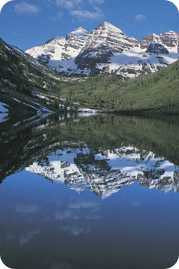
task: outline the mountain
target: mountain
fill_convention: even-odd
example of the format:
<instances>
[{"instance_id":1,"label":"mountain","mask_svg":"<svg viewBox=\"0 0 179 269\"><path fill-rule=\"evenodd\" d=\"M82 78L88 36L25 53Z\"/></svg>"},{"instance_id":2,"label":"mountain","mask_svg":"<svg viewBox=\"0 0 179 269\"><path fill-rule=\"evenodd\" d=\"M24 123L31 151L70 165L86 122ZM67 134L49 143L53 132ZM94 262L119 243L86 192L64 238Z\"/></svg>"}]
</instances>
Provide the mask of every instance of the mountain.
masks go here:
<instances>
[{"instance_id":1,"label":"mountain","mask_svg":"<svg viewBox=\"0 0 179 269\"><path fill-rule=\"evenodd\" d=\"M54 104L58 101L55 92L58 88L59 82L59 78L55 74L28 55L18 49L8 45L4 41L0 39L0 99L2 102L0 106L0 112L1 116L9 113L15 115L19 115L28 114L41 113L48 112L48 110L54 108ZM8 108L8 112L4 113L4 107Z\"/></svg>"},{"instance_id":2,"label":"mountain","mask_svg":"<svg viewBox=\"0 0 179 269\"><path fill-rule=\"evenodd\" d=\"M62 37L55 38L50 40L46 43L41 46L38 46L30 49L26 51L26 53L37 59L42 63L43 63L47 64L50 68L60 73L67 73L72 74L75 69L77 73L77 67L75 63L75 59L79 54L84 47L90 35L88 31L81 27L79 27L74 31L67 35L66 38Z\"/></svg>"},{"instance_id":3,"label":"mountain","mask_svg":"<svg viewBox=\"0 0 179 269\"><path fill-rule=\"evenodd\" d=\"M77 112L77 107L97 109L104 112L112 112L138 114L150 114L152 113L179 114L179 91L178 93L179 82L178 78L179 74L179 62L172 64L166 68L154 74L150 74L131 80L121 80L121 76L134 77L134 69L129 70L126 63L123 67L123 75L120 76L115 74L107 75L101 74L101 75L84 78L64 77L58 75L47 67L41 64L35 59L14 47L8 45L1 39L0 44L0 101L1 99L0 112L1 120L4 122L10 114L17 115L22 119L24 114L27 115L48 113L52 111L59 111L59 104L71 109L73 106ZM157 54L159 59L169 60L171 55L170 50L166 45L154 43L150 43L147 55L151 55L148 57L156 57L154 52L158 53L162 51L163 55ZM125 43L121 41L120 47L117 41L117 46L112 42L110 46L114 54L112 57L121 59L125 54L129 56L131 52L127 51L121 53L116 51L122 50ZM80 28L78 34L72 32L68 38L71 40L80 36L84 30ZM104 58L109 56L108 46L103 49L103 54ZM146 68L150 67L152 72L158 65L140 65ZM75 46L70 45L68 51L77 50ZM87 50L84 45L81 55ZM127 45L132 46L132 42L131 38ZM116 32L123 36L122 33L114 28ZM105 42L109 43L109 36L105 34L108 37ZM72 60L71 59L62 60L68 62ZM137 62L136 65L130 65L133 66L138 67ZM78 54L77 58L82 57ZM8 111L3 113L5 109Z\"/></svg>"},{"instance_id":4,"label":"mountain","mask_svg":"<svg viewBox=\"0 0 179 269\"><path fill-rule=\"evenodd\" d=\"M179 35L173 31L158 35L154 34L150 36L146 37L142 41L128 36L122 32L122 30L108 22L104 22L91 32L88 31L80 27L66 36L53 39L42 45L27 50L26 52L41 62L47 64L52 69L61 74L70 75L86 75L104 73L114 73L123 78L132 78L144 74L157 71L176 61L179 57L178 48ZM151 47L151 43L153 43L153 50Z\"/></svg>"}]
</instances>

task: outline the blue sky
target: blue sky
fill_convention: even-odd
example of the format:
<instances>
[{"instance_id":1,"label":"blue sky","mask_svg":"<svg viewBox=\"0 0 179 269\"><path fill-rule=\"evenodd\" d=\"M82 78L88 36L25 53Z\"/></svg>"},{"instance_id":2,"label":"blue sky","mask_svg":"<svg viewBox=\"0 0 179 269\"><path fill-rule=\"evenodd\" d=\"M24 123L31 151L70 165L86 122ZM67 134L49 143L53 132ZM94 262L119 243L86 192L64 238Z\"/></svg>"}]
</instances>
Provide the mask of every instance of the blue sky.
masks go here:
<instances>
[{"instance_id":1,"label":"blue sky","mask_svg":"<svg viewBox=\"0 0 179 269\"><path fill-rule=\"evenodd\" d=\"M46 41L52 37L64 35L79 26L83 26L89 30L91 30L103 21L109 21L123 30L126 34L141 38L146 35L154 32L158 33L170 30L174 30L179 32L179 15L176 8L170 3L165 0L81 0L14 0L6 5L0 14L0 37L9 43L17 46L22 49L26 49Z\"/></svg>"}]
</instances>

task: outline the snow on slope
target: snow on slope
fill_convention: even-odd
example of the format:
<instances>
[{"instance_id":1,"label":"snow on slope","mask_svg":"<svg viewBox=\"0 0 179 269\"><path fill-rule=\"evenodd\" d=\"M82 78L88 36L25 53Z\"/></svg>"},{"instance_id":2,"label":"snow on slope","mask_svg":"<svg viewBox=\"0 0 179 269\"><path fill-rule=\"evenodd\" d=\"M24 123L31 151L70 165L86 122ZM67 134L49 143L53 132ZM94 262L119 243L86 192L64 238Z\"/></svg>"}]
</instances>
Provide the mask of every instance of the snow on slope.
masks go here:
<instances>
[{"instance_id":1,"label":"snow on slope","mask_svg":"<svg viewBox=\"0 0 179 269\"><path fill-rule=\"evenodd\" d=\"M35 58L37 58L41 56L43 57L43 55L47 57L52 57L53 60L59 60L62 58L62 54L64 50L64 46L66 41L65 38L61 37L57 38L56 38L50 41L49 41L41 46L37 46L33 48L26 51L29 54Z\"/></svg>"},{"instance_id":2,"label":"snow on slope","mask_svg":"<svg viewBox=\"0 0 179 269\"><path fill-rule=\"evenodd\" d=\"M40 62L48 64L52 69L58 72L66 72L70 73L70 70L77 70L77 67L75 63L75 59L82 49L86 43L87 40L89 36L89 32L80 26L79 28L78 28L67 35L66 38L62 37L57 38L50 40L46 43L41 46L38 46L30 49L25 52L29 54L33 57L39 60Z\"/></svg>"},{"instance_id":3,"label":"snow on slope","mask_svg":"<svg viewBox=\"0 0 179 269\"><path fill-rule=\"evenodd\" d=\"M151 72L155 72L165 66L174 62L179 59L178 49L179 35L172 31L158 35L154 34L144 38L144 40L140 41L132 37L129 37L122 32L122 30L108 22L104 22L90 33L81 26L67 35L66 38L62 37L53 39L40 46L25 51L33 57L46 64L51 68L59 73L62 73L66 75L86 75L100 73L115 73L125 78L129 78L138 76L141 74Z\"/></svg>"},{"instance_id":4,"label":"snow on slope","mask_svg":"<svg viewBox=\"0 0 179 269\"><path fill-rule=\"evenodd\" d=\"M111 73L115 73L124 77L132 78L138 76L139 74L151 72L155 72L166 65L174 63L178 58L179 60L179 53L171 53L167 55L159 54L154 54L146 53L145 50L137 49L130 49L132 50L121 52L123 53L115 53L110 59L109 63L103 64L97 64L97 68L103 72Z\"/></svg>"}]
</instances>

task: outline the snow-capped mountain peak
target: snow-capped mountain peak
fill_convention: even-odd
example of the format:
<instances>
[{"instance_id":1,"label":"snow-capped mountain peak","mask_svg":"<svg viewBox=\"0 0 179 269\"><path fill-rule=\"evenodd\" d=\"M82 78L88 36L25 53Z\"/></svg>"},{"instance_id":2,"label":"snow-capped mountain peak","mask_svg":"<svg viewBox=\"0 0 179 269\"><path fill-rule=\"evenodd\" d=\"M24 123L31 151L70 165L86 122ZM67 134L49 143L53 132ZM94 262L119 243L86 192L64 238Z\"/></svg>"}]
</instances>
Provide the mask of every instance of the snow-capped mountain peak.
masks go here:
<instances>
[{"instance_id":1,"label":"snow-capped mountain peak","mask_svg":"<svg viewBox=\"0 0 179 269\"><path fill-rule=\"evenodd\" d=\"M29 54L33 57L37 59L42 63L47 64L49 67L58 72L63 72L64 69L69 72L68 67L72 66L76 68L75 64L73 60L76 56L77 57L80 52L85 45L87 40L89 36L89 32L85 29L81 27L80 27L69 33L66 37L57 37L48 41L44 44L41 46L33 47L25 52Z\"/></svg>"},{"instance_id":2,"label":"snow-capped mountain peak","mask_svg":"<svg viewBox=\"0 0 179 269\"><path fill-rule=\"evenodd\" d=\"M51 44L61 42L65 42L65 38L62 36L58 36L60 37L56 37L49 39L46 43L45 41L44 45L49 44Z\"/></svg>"},{"instance_id":3,"label":"snow-capped mountain peak","mask_svg":"<svg viewBox=\"0 0 179 269\"><path fill-rule=\"evenodd\" d=\"M115 31L113 32L123 33L123 31L119 28L115 26L111 23L106 21L103 22L103 23L99 25L96 29L101 29L109 31Z\"/></svg>"},{"instance_id":4,"label":"snow-capped mountain peak","mask_svg":"<svg viewBox=\"0 0 179 269\"><path fill-rule=\"evenodd\" d=\"M88 34L88 31L84 28L80 26L81 27L79 27L71 32L69 35L71 34L76 35Z\"/></svg>"},{"instance_id":5,"label":"snow-capped mountain peak","mask_svg":"<svg viewBox=\"0 0 179 269\"><path fill-rule=\"evenodd\" d=\"M87 30L81 27L78 27L78 28L71 32L72 33L67 34L66 39L66 43L65 45L68 52L70 48L71 49L73 50L72 55L74 57L76 57L79 53L81 50L85 45L90 34L89 33Z\"/></svg>"},{"instance_id":6,"label":"snow-capped mountain peak","mask_svg":"<svg viewBox=\"0 0 179 269\"><path fill-rule=\"evenodd\" d=\"M179 44L179 34L172 31L159 34L152 34L146 37L142 41L135 38L127 36L122 30L109 22L105 21L90 32L82 27L79 27L64 37L57 37L40 46L35 47L26 51L27 53L61 74L70 75L85 75L103 73L114 73L118 75L122 78L133 78L145 73L154 72L178 60L179 56L178 52Z\"/></svg>"}]
</instances>

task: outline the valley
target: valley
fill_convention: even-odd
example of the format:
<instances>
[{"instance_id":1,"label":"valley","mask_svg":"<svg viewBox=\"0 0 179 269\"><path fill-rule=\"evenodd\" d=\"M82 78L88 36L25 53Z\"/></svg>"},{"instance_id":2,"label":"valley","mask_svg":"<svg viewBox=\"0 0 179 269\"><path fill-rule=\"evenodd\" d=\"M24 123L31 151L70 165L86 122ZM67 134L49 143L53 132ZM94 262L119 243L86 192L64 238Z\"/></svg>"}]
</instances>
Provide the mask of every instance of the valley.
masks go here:
<instances>
[{"instance_id":1,"label":"valley","mask_svg":"<svg viewBox=\"0 0 179 269\"><path fill-rule=\"evenodd\" d=\"M173 268L179 256L179 81L179 41L178 14L174 5L168 1L69 0L56 0L40 1L24 0L4 1L0 14L0 217L0 267L19 269L159 269Z\"/></svg>"},{"instance_id":2,"label":"valley","mask_svg":"<svg viewBox=\"0 0 179 269\"><path fill-rule=\"evenodd\" d=\"M72 113L77 112L79 108L95 109L103 113L140 114L179 114L179 94L178 89L179 85L178 74L179 76L178 51L178 45L179 39L177 33L171 32L158 35L152 35L139 42L136 39L127 37L120 29L107 22L105 22L90 33L80 27L68 35L65 40L53 39L41 46L30 49L26 53L5 43L2 39L0 42L0 93L1 101L9 107L9 114L22 115L19 117L27 117L35 114L39 116L50 113L58 113L62 110ZM83 72L74 73L62 72L58 68L54 68L54 63L58 67L61 62L66 64L78 66ZM96 68L105 65L108 67L99 72ZM111 64L117 67L116 72L110 71ZM137 51L137 56L132 53ZM120 63L120 68L118 65L118 60ZM137 67L137 74L135 71Z\"/></svg>"}]
</instances>

